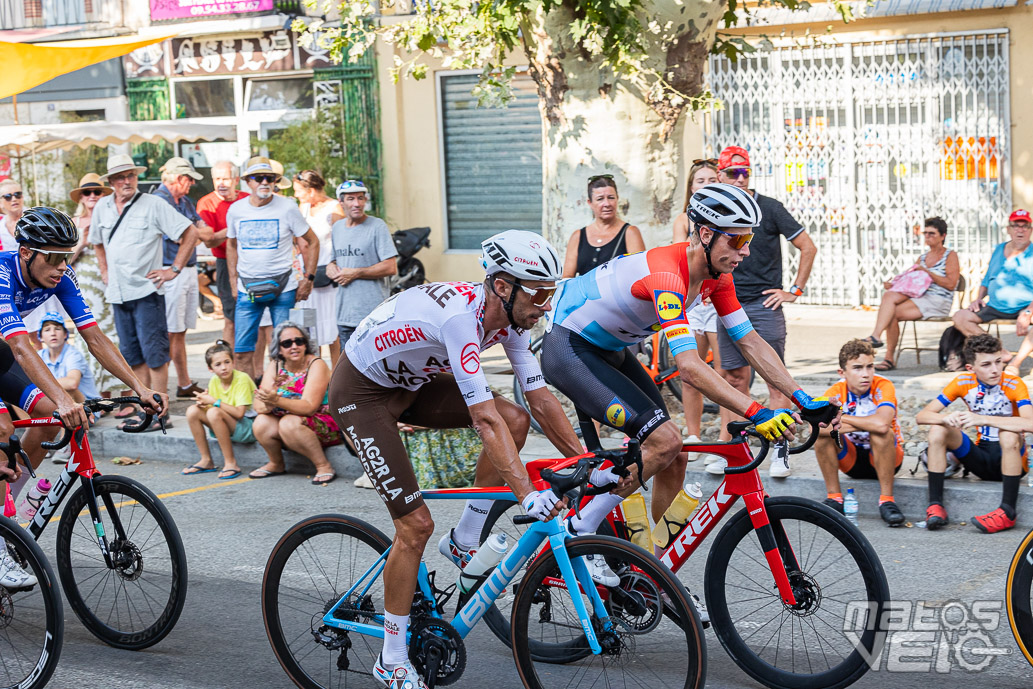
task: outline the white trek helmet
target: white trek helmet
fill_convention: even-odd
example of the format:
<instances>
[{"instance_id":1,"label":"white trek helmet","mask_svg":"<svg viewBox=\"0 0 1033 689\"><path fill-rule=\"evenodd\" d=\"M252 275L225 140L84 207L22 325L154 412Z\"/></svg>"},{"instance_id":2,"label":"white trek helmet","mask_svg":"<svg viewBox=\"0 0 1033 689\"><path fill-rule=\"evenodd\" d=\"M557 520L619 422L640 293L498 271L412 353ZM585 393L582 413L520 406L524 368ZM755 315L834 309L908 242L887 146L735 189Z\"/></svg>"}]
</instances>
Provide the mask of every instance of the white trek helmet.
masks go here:
<instances>
[{"instance_id":1,"label":"white trek helmet","mask_svg":"<svg viewBox=\"0 0 1033 689\"><path fill-rule=\"evenodd\" d=\"M693 223L722 228L753 228L760 224L762 217L761 210L751 194L730 184L716 183L701 188L691 196L686 213Z\"/></svg>"},{"instance_id":2,"label":"white trek helmet","mask_svg":"<svg viewBox=\"0 0 1033 689\"><path fill-rule=\"evenodd\" d=\"M482 242L482 264L488 276L501 272L505 272L520 280L557 281L562 277L562 262L552 245L540 235L529 231L515 230L508 230L491 237Z\"/></svg>"}]
</instances>

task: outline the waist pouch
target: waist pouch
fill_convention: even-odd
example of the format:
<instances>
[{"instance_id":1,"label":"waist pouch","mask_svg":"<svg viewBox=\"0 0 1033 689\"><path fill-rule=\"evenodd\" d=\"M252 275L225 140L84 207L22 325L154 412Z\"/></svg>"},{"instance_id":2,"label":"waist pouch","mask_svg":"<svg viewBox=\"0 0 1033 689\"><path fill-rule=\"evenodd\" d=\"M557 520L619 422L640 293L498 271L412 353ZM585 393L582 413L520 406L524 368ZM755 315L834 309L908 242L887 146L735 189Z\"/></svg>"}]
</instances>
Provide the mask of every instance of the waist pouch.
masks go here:
<instances>
[{"instance_id":1,"label":"waist pouch","mask_svg":"<svg viewBox=\"0 0 1033 689\"><path fill-rule=\"evenodd\" d=\"M282 274L263 278L241 278L242 282L250 300L254 303L266 303L275 300L283 291L289 281L292 271L288 270Z\"/></svg>"},{"instance_id":2,"label":"waist pouch","mask_svg":"<svg viewBox=\"0 0 1033 689\"><path fill-rule=\"evenodd\" d=\"M322 266L317 266L313 286L316 288L331 286L337 287L339 285L327 276L327 265L320 265Z\"/></svg>"}]
</instances>

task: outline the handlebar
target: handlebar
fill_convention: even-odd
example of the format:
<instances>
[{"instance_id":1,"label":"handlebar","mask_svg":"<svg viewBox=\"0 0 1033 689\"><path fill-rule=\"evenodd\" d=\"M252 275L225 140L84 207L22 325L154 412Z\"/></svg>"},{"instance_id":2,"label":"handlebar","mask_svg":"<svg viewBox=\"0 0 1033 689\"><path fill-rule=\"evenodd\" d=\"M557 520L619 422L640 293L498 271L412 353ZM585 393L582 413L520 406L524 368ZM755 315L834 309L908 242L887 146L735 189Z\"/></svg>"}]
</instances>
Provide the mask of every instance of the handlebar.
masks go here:
<instances>
[{"instance_id":1,"label":"handlebar","mask_svg":"<svg viewBox=\"0 0 1033 689\"><path fill-rule=\"evenodd\" d=\"M17 459L20 459L32 478L36 478L31 462L25 453L20 442L20 438L16 435L12 435L7 443L0 442L0 450L6 454L8 467L12 472L17 472Z\"/></svg>"},{"instance_id":2,"label":"handlebar","mask_svg":"<svg viewBox=\"0 0 1033 689\"><path fill-rule=\"evenodd\" d=\"M135 396L120 397L105 399L101 398L85 400L82 405L87 412L110 411L123 404L142 404L142 400ZM77 444L81 444L82 438L86 431L83 426L73 430L65 428L63 436L59 440L41 443L42 447L51 450L61 449L68 445L72 438L73 432L77 434ZM128 433L140 433L149 427L154 415L145 411L145 418L140 424L132 424L126 423L121 430ZM164 415L159 420L163 433L166 433ZM160 403L160 395L154 394L154 401ZM55 411L54 418L61 418Z\"/></svg>"},{"instance_id":3,"label":"handlebar","mask_svg":"<svg viewBox=\"0 0 1033 689\"><path fill-rule=\"evenodd\" d=\"M772 443L753 428L753 424L747 421L729 423L727 429L733 438L741 438L744 442L746 435L759 439L761 446L760 450L749 464L737 467L725 467L724 474L743 474L754 470L764 461ZM829 423L836 418L840 408L831 404L818 410L803 410L799 412L802 421L809 424L811 428L811 433L807 441L797 446L788 448L788 454L793 455L802 453L811 448L818 439L820 424ZM832 436L838 447L840 446L839 432L833 429ZM788 443L785 439L779 439L778 444Z\"/></svg>"}]
</instances>

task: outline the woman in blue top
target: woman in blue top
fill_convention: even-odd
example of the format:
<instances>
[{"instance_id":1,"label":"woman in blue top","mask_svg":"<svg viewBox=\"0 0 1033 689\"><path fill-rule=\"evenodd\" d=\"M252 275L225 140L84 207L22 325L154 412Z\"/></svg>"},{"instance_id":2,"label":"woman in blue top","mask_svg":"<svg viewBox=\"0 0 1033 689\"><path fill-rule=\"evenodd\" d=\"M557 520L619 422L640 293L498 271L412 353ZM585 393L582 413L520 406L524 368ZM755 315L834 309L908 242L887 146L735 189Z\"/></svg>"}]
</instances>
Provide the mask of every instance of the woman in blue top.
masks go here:
<instances>
[{"instance_id":1,"label":"woman in blue top","mask_svg":"<svg viewBox=\"0 0 1033 689\"><path fill-rule=\"evenodd\" d=\"M84 355L77 348L67 345L68 333L61 315L55 312L48 312L44 316L37 334L43 345L40 354L47 366L64 389L78 402L99 397L93 374Z\"/></svg>"}]
</instances>

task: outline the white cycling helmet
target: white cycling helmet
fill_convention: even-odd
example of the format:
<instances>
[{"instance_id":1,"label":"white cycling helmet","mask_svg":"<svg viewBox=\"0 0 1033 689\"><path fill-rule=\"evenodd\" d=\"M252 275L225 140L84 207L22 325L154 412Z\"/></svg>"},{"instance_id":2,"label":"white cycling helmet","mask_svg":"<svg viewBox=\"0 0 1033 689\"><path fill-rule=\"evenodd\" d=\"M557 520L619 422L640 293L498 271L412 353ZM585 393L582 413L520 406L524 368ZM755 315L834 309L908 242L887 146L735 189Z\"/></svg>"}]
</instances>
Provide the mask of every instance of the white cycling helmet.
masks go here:
<instances>
[{"instance_id":1,"label":"white cycling helmet","mask_svg":"<svg viewBox=\"0 0 1033 689\"><path fill-rule=\"evenodd\" d=\"M751 194L730 184L716 183L700 188L691 197L686 212L693 223L722 228L752 228L761 224L762 212Z\"/></svg>"},{"instance_id":2,"label":"white cycling helmet","mask_svg":"<svg viewBox=\"0 0 1033 689\"><path fill-rule=\"evenodd\" d=\"M515 230L508 230L493 236L482 242L482 264L488 276L503 271L518 279L525 280L556 281L560 279L562 274L562 264L557 253L550 243L540 235L529 231Z\"/></svg>"}]
</instances>

